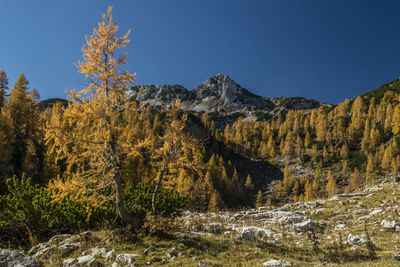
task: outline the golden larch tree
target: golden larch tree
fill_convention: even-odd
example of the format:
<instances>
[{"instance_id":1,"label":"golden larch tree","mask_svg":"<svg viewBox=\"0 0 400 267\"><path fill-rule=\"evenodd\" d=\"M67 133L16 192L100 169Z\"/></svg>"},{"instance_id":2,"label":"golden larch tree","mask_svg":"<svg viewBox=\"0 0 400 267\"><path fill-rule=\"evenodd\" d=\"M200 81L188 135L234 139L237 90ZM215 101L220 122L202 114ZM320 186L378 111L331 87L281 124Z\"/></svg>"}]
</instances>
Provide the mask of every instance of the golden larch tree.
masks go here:
<instances>
[{"instance_id":1,"label":"golden larch tree","mask_svg":"<svg viewBox=\"0 0 400 267\"><path fill-rule=\"evenodd\" d=\"M140 150L147 142L132 136L132 132L126 131L126 122L122 115L123 114L129 118L136 118L137 110L136 105L126 101L126 92L131 86L134 81L134 75L122 69L123 65L127 64L126 59L127 54L121 54L118 49L127 47L130 30L122 37L115 36L118 28L112 17L112 7L108 8L107 14L103 14L103 19L94 30L93 34L86 38L86 44L82 48L83 60L77 63L78 70L85 75L89 83L88 87L80 91L73 90L69 92L71 103L64 109L60 107L54 110L50 120L46 126L46 141L59 160L65 160L67 167L64 177L53 179L48 186L56 199L61 199L67 196L74 200L83 202L88 205L89 215L91 209L100 207L108 200L115 198L117 213L123 220L132 226L135 231L140 231L142 224L142 220L134 211L128 212L124 206L123 195L123 177L122 170L127 158L137 156ZM101 193L101 189L111 188L113 193L105 195Z\"/></svg>"}]
</instances>

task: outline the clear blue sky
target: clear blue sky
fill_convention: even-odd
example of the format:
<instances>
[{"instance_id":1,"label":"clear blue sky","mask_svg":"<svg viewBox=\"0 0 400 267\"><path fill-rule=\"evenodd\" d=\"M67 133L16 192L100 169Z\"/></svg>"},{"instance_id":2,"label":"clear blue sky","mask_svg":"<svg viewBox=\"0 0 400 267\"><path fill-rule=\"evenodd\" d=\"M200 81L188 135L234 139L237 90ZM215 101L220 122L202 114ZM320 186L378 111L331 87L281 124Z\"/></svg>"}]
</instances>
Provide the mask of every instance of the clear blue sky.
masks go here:
<instances>
[{"instance_id":1,"label":"clear blue sky","mask_svg":"<svg viewBox=\"0 0 400 267\"><path fill-rule=\"evenodd\" d=\"M65 97L65 89L83 88L84 78L73 65L80 57L85 34L90 34L109 5L114 5L114 18L120 26L120 35L132 28L128 70L137 73L137 83L179 83L190 89L217 73L227 74L244 87L257 94L270 97L283 96L302 96L326 102L335 103L358 95L400 76L400 1L338 0L270 0L124 0L107 1L103 0L36 1L28 0L5 0L0 2L0 68L6 71L12 85L20 73L24 73L31 82L31 86L38 89L43 99L53 97Z\"/></svg>"}]
</instances>

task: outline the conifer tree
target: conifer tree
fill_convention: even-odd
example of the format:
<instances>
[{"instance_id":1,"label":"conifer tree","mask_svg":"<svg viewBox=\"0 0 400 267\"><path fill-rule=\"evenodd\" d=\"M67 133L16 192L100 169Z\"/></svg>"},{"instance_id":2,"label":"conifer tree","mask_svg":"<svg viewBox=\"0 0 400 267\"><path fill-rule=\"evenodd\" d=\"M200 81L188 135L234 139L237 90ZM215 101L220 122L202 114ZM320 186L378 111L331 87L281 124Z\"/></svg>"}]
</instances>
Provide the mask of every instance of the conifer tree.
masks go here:
<instances>
[{"instance_id":1,"label":"conifer tree","mask_svg":"<svg viewBox=\"0 0 400 267\"><path fill-rule=\"evenodd\" d=\"M348 157L349 150L347 145L346 143L344 144L343 145L340 150L340 155L342 159L347 159Z\"/></svg>"},{"instance_id":2,"label":"conifer tree","mask_svg":"<svg viewBox=\"0 0 400 267\"><path fill-rule=\"evenodd\" d=\"M332 172L333 171L329 170L327 176L327 185L326 189L328 194L328 197L331 197L338 193L338 188L335 179L333 177Z\"/></svg>"},{"instance_id":3,"label":"conifer tree","mask_svg":"<svg viewBox=\"0 0 400 267\"><path fill-rule=\"evenodd\" d=\"M219 211L223 206L223 202L220 194L217 190L213 190L211 194L210 201L208 206L208 210L213 211Z\"/></svg>"},{"instance_id":4,"label":"conifer tree","mask_svg":"<svg viewBox=\"0 0 400 267\"><path fill-rule=\"evenodd\" d=\"M384 128L385 133L390 133L392 130L391 125L393 114L393 108L391 104L392 103L389 103L386 109L386 113L385 117Z\"/></svg>"},{"instance_id":5,"label":"conifer tree","mask_svg":"<svg viewBox=\"0 0 400 267\"><path fill-rule=\"evenodd\" d=\"M263 198L261 189L259 190L258 191L258 192L256 200L255 207L257 208L263 205Z\"/></svg>"},{"instance_id":6,"label":"conifer tree","mask_svg":"<svg viewBox=\"0 0 400 267\"><path fill-rule=\"evenodd\" d=\"M130 31L121 38L115 36L118 28L112 17L112 8L110 7L92 35L86 38L87 44L82 48L84 61L79 61L77 65L79 72L83 73L90 83L88 87L78 92L72 90L69 94L72 101L64 110L54 110L51 119L47 124L46 140L52 152L56 153L59 160L65 160L67 167L66 177L55 179L49 184L49 189L53 191L55 198L62 199L68 196L72 199L86 203L89 209L99 207L108 200L115 197L117 213L123 220L131 225L135 231L139 231L143 221L134 211L130 213L125 209L122 184L123 180L122 169L126 159L138 155L141 148L149 143L131 136L131 133L126 132L124 122L120 117L122 110L126 114L137 114L137 109L133 103L125 103L125 93L131 86L134 80L134 75L120 68L126 63L126 54L120 54L117 49L126 47ZM101 194L99 189L111 188L114 194L107 195Z\"/></svg>"},{"instance_id":7,"label":"conifer tree","mask_svg":"<svg viewBox=\"0 0 400 267\"><path fill-rule=\"evenodd\" d=\"M311 188L312 188L312 192L313 198L315 198L319 196L319 188L320 190L319 185L320 187L319 182L319 178L315 177L313 180Z\"/></svg>"},{"instance_id":8,"label":"conifer tree","mask_svg":"<svg viewBox=\"0 0 400 267\"><path fill-rule=\"evenodd\" d=\"M240 199L243 193L242 190L239 180L239 176L237 171L236 168L235 168L231 179L228 186L230 193L233 199ZM249 175L248 174L248 178L250 178L250 185L247 186L251 187L251 179ZM247 179L246 182L247 184Z\"/></svg>"},{"instance_id":9,"label":"conifer tree","mask_svg":"<svg viewBox=\"0 0 400 267\"><path fill-rule=\"evenodd\" d=\"M327 160L328 156L328 152L326 148L326 146L324 146L323 149L323 156L324 160Z\"/></svg>"},{"instance_id":10,"label":"conifer tree","mask_svg":"<svg viewBox=\"0 0 400 267\"><path fill-rule=\"evenodd\" d=\"M21 176L24 171L30 176L36 176L41 170L42 161L40 162L41 157L39 154L41 150L39 141L41 140L39 131L40 119L38 112L38 104L34 101L29 93L29 82L23 74L21 74L15 83L11 92L6 106L3 107L2 112L5 120L8 125L9 132L8 133L9 137L8 140L11 146L11 156L12 172L14 175Z\"/></svg>"},{"instance_id":11,"label":"conifer tree","mask_svg":"<svg viewBox=\"0 0 400 267\"><path fill-rule=\"evenodd\" d=\"M361 175L358 169L359 168L354 168L353 174L352 174L349 182L351 189L356 190L360 188L361 187L362 179Z\"/></svg>"},{"instance_id":12,"label":"conifer tree","mask_svg":"<svg viewBox=\"0 0 400 267\"><path fill-rule=\"evenodd\" d=\"M319 141L325 141L326 137L327 129L327 117L325 112L322 107L318 110L318 116L315 128L316 128L316 136L317 136L316 140Z\"/></svg>"},{"instance_id":13,"label":"conifer tree","mask_svg":"<svg viewBox=\"0 0 400 267\"><path fill-rule=\"evenodd\" d=\"M312 160L315 162L317 159L319 155L317 147L317 145L315 144L312 145L311 154Z\"/></svg>"},{"instance_id":14,"label":"conifer tree","mask_svg":"<svg viewBox=\"0 0 400 267\"><path fill-rule=\"evenodd\" d=\"M0 110L1 112L1 108L5 105L6 101L6 96L8 88L8 79L5 71L4 70L0 70Z\"/></svg>"},{"instance_id":15,"label":"conifer tree","mask_svg":"<svg viewBox=\"0 0 400 267\"><path fill-rule=\"evenodd\" d=\"M395 108L393 114L391 125L393 134L396 135L400 132L400 104L398 104Z\"/></svg>"},{"instance_id":16,"label":"conifer tree","mask_svg":"<svg viewBox=\"0 0 400 267\"><path fill-rule=\"evenodd\" d=\"M270 208L272 207L272 202L271 197L268 197L266 202L265 205Z\"/></svg>"},{"instance_id":17,"label":"conifer tree","mask_svg":"<svg viewBox=\"0 0 400 267\"><path fill-rule=\"evenodd\" d=\"M304 187L305 192L304 197L304 201L311 201L313 199L312 186L309 180L307 180Z\"/></svg>"},{"instance_id":18,"label":"conifer tree","mask_svg":"<svg viewBox=\"0 0 400 267\"><path fill-rule=\"evenodd\" d=\"M303 147L310 148L312 141L310 133L307 131L305 138L304 145L305 146Z\"/></svg>"},{"instance_id":19,"label":"conifer tree","mask_svg":"<svg viewBox=\"0 0 400 267\"><path fill-rule=\"evenodd\" d=\"M254 186L251 179L250 175L249 173L246 179L245 186L245 187L248 191L252 191L254 188ZM236 172L236 169L235 170Z\"/></svg>"}]
</instances>

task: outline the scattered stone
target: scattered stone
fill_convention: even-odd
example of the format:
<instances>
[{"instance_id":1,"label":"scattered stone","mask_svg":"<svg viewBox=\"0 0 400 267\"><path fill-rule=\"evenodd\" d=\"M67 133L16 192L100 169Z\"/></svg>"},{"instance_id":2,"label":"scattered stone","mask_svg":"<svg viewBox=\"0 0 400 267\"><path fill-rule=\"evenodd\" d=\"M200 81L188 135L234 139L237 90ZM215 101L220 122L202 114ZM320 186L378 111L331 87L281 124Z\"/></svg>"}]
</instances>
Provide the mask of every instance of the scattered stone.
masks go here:
<instances>
[{"instance_id":1,"label":"scattered stone","mask_svg":"<svg viewBox=\"0 0 400 267\"><path fill-rule=\"evenodd\" d=\"M199 267L210 267L210 265L203 261L199 261L201 262L196 266Z\"/></svg>"},{"instance_id":2,"label":"scattered stone","mask_svg":"<svg viewBox=\"0 0 400 267\"><path fill-rule=\"evenodd\" d=\"M108 260L114 256L115 255L115 251L116 250L113 249L109 250L109 251L105 253L104 258Z\"/></svg>"},{"instance_id":3,"label":"scattered stone","mask_svg":"<svg viewBox=\"0 0 400 267\"><path fill-rule=\"evenodd\" d=\"M358 222L368 220L372 218L374 216L382 212L382 209L376 209L374 210L367 215L365 216L363 216L357 219Z\"/></svg>"},{"instance_id":4,"label":"scattered stone","mask_svg":"<svg viewBox=\"0 0 400 267\"><path fill-rule=\"evenodd\" d=\"M392 257L394 258L392 259L399 261L400 261L400 253L398 253Z\"/></svg>"},{"instance_id":5,"label":"scattered stone","mask_svg":"<svg viewBox=\"0 0 400 267\"><path fill-rule=\"evenodd\" d=\"M212 223L208 223L202 226L204 231L216 234L220 234L224 232L226 229L222 227L223 226L219 223L211 222Z\"/></svg>"},{"instance_id":6,"label":"scattered stone","mask_svg":"<svg viewBox=\"0 0 400 267\"><path fill-rule=\"evenodd\" d=\"M72 235L68 234L63 234L61 235L56 235L49 239L48 243L56 245L63 243L63 241L64 241L72 237Z\"/></svg>"},{"instance_id":7,"label":"scattered stone","mask_svg":"<svg viewBox=\"0 0 400 267\"><path fill-rule=\"evenodd\" d=\"M246 227L240 228L242 227L235 228L236 231L240 233L237 236L237 238L242 240L246 240L250 241L255 242L259 239L264 239L274 237L275 233L268 229L253 226L251 227Z\"/></svg>"},{"instance_id":8,"label":"scattered stone","mask_svg":"<svg viewBox=\"0 0 400 267\"><path fill-rule=\"evenodd\" d=\"M245 240L253 242L256 242L257 240L257 238L253 232L248 229L243 229L242 233L239 236L238 234L238 239Z\"/></svg>"},{"instance_id":9,"label":"scattered stone","mask_svg":"<svg viewBox=\"0 0 400 267\"><path fill-rule=\"evenodd\" d=\"M85 255L87 256L82 256L77 258L78 263L77 261L78 266L85 266L94 267L98 267L102 266L96 259L96 258L91 255Z\"/></svg>"},{"instance_id":10,"label":"scattered stone","mask_svg":"<svg viewBox=\"0 0 400 267\"><path fill-rule=\"evenodd\" d=\"M382 228L387 229L395 229L395 228L397 224L397 222L395 220L391 221L386 220L382 220L380 225L381 225Z\"/></svg>"},{"instance_id":11,"label":"scattered stone","mask_svg":"<svg viewBox=\"0 0 400 267\"><path fill-rule=\"evenodd\" d=\"M107 250L105 248L95 247L91 249L91 255L95 257L98 256L103 257L101 258L106 258Z\"/></svg>"},{"instance_id":12,"label":"scattered stone","mask_svg":"<svg viewBox=\"0 0 400 267\"><path fill-rule=\"evenodd\" d=\"M69 258L71 259L67 259L63 261L63 267L72 267L76 266L77 262L77 259L75 258Z\"/></svg>"},{"instance_id":13,"label":"scattered stone","mask_svg":"<svg viewBox=\"0 0 400 267\"><path fill-rule=\"evenodd\" d=\"M145 255L153 248L153 246L149 246L151 247L146 248L143 252L144 256Z\"/></svg>"},{"instance_id":14,"label":"scattered stone","mask_svg":"<svg viewBox=\"0 0 400 267\"><path fill-rule=\"evenodd\" d=\"M135 261L137 260L140 255L138 254L117 254L116 257L116 261L118 262L127 263L125 264L130 264Z\"/></svg>"},{"instance_id":15,"label":"scattered stone","mask_svg":"<svg viewBox=\"0 0 400 267\"><path fill-rule=\"evenodd\" d=\"M77 243L69 243L61 245L59 248L63 253L69 253L81 247L81 243L79 242L75 242Z\"/></svg>"},{"instance_id":16,"label":"scattered stone","mask_svg":"<svg viewBox=\"0 0 400 267\"><path fill-rule=\"evenodd\" d=\"M331 201L340 200L347 198L360 198L364 196L366 196L369 194L367 193L354 193L350 194L338 194L334 196L330 199Z\"/></svg>"},{"instance_id":17,"label":"scattered stone","mask_svg":"<svg viewBox=\"0 0 400 267\"><path fill-rule=\"evenodd\" d=\"M299 223L295 224L292 226L295 231L303 233L308 232L312 232L321 233L323 232L325 228L325 224L324 224L320 222L309 219L309 220Z\"/></svg>"},{"instance_id":18,"label":"scattered stone","mask_svg":"<svg viewBox=\"0 0 400 267\"><path fill-rule=\"evenodd\" d=\"M265 267L270 267L275 266L273 267L284 266L292 266L291 262L288 262L290 261L280 259L278 260L271 259L271 260L264 262L262 266Z\"/></svg>"},{"instance_id":19,"label":"scattered stone","mask_svg":"<svg viewBox=\"0 0 400 267\"><path fill-rule=\"evenodd\" d=\"M313 215L321 215L327 210L324 208L320 208L311 213Z\"/></svg>"},{"instance_id":20,"label":"scattered stone","mask_svg":"<svg viewBox=\"0 0 400 267\"><path fill-rule=\"evenodd\" d=\"M187 255L186 251L181 251L183 252L178 253L177 257L182 257Z\"/></svg>"},{"instance_id":21,"label":"scattered stone","mask_svg":"<svg viewBox=\"0 0 400 267\"><path fill-rule=\"evenodd\" d=\"M359 236L355 235L349 234L347 241L347 244L351 245L355 245L359 246L364 244L365 242L366 244L366 240L365 240Z\"/></svg>"},{"instance_id":22,"label":"scattered stone","mask_svg":"<svg viewBox=\"0 0 400 267\"><path fill-rule=\"evenodd\" d=\"M346 227L347 226L343 223L340 223L335 226L335 230L340 230Z\"/></svg>"},{"instance_id":23,"label":"scattered stone","mask_svg":"<svg viewBox=\"0 0 400 267\"><path fill-rule=\"evenodd\" d=\"M17 250L0 249L0 266L10 266L11 267L13 266L18 267L41 267L42 263L32 257L25 255L23 251ZM8 264L6 265L5 260Z\"/></svg>"},{"instance_id":24,"label":"scattered stone","mask_svg":"<svg viewBox=\"0 0 400 267\"><path fill-rule=\"evenodd\" d=\"M170 249L169 251L169 255L172 259L172 257L177 255L177 247L174 247Z\"/></svg>"},{"instance_id":25,"label":"scattered stone","mask_svg":"<svg viewBox=\"0 0 400 267\"><path fill-rule=\"evenodd\" d=\"M55 251L55 246L47 243L42 243L38 245L33 247L29 250L28 255L30 255L34 258L39 259L46 259L51 254Z\"/></svg>"}]
</instances>

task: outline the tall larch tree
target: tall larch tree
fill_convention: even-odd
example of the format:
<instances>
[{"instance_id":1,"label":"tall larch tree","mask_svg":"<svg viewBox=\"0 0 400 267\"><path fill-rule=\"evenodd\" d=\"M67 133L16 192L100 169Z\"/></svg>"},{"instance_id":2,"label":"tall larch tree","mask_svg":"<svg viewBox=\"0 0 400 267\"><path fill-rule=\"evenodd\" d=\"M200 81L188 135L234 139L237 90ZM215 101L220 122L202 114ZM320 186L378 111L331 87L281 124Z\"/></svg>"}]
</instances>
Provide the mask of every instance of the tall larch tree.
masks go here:
<instances>
[{"instance_id":1,"label":"tall larch tree","mask_svg":"<svg viewBox=\"0 0 400 267\"><path fill-rule=\"evenodd\" d=\"M329 170L327 176L327 181L326 190L329 198L330 197L331 197L338 193L338 187L334 178L331 170Z\"/></svg>"},{"instance_id":2,"label":"tall larch tree","mask_svg":"<svg viewBox=\"0 0 400 267\"><path fill-rule=\"evenodd\" d=\"M59 160L65 160L67 167L66 176L52 180L49 184L49 189L52 190L56 199L62 199L68 196L72 199L86 203L89 209L99 207L108 200L115 198L117 213L121 219L132 226L135 231L140 231L143 221L135 211L128 212L124 204L123 183L122 169L127 159L138 155L141 147L145 146L148 142L133 137L128 133L120 114L138 113L135 104L125 102L126 92L131 86L134 81L134 75L122 69L123 65L127 64L126 59L127 54L120 53L118 49L127 47L130 30L122 37L115 36L118 28L112 17L112 7L108 8L107 14L103 14L103 19L94 30L92 35L86 38L86 43L83 47L83 60L77 63L78 70L85 75L89 82L88 87L80 91L72 90L69 94L72 102L63 110L55 110L46 126L46 141ZM108 195L101 194L100 189L110 188L112 193Z\"/></svg>"},{"instance_id":3,"label":"tall larch tree","mask_svg":"<svg viewBox=\"0 0 400 267\"><path fill-rule=\"evenodd\" d=\"M400 132L400 104L396 106L393 113L391 125L393 134L396 135Z\"/></svg>"},{"instance_id":4,"label":"tall larch tree","mask_svg":"<svg viewBox=\"0 0 400 267\"><path fill-rule=\"evenodd\" d=\"M200 176L203 172L202 165L202 154L197 140L192 137L184 130L186 123L188 114L186 113L180 114L179 107L181 101L171 102L170 109L167 113L167 124L160 139L160 144L155 146L150 149L154 152L155 164L158 168L158 176L157 174L155 189L152 198L152 203L153 215L157 217L158 213L156 203L158 193L159 193L162 187L162 182L169 168L170 169L174 170L175 177L172 179L175 185L180 169L185 168L194 174Z\"/></svg>"},{"instance_id":5,"label":"tall larch tree","mask_svg":"<svg viewBox=\"0 0 400 267\"><path fill-rule=\"evenodd\" d=\"M360 188L362 183L362 177L358 169L359 168L354 168L353 172L350 178L349 184L352 190L356 190Z\"/></svg>"}]
</instances>

